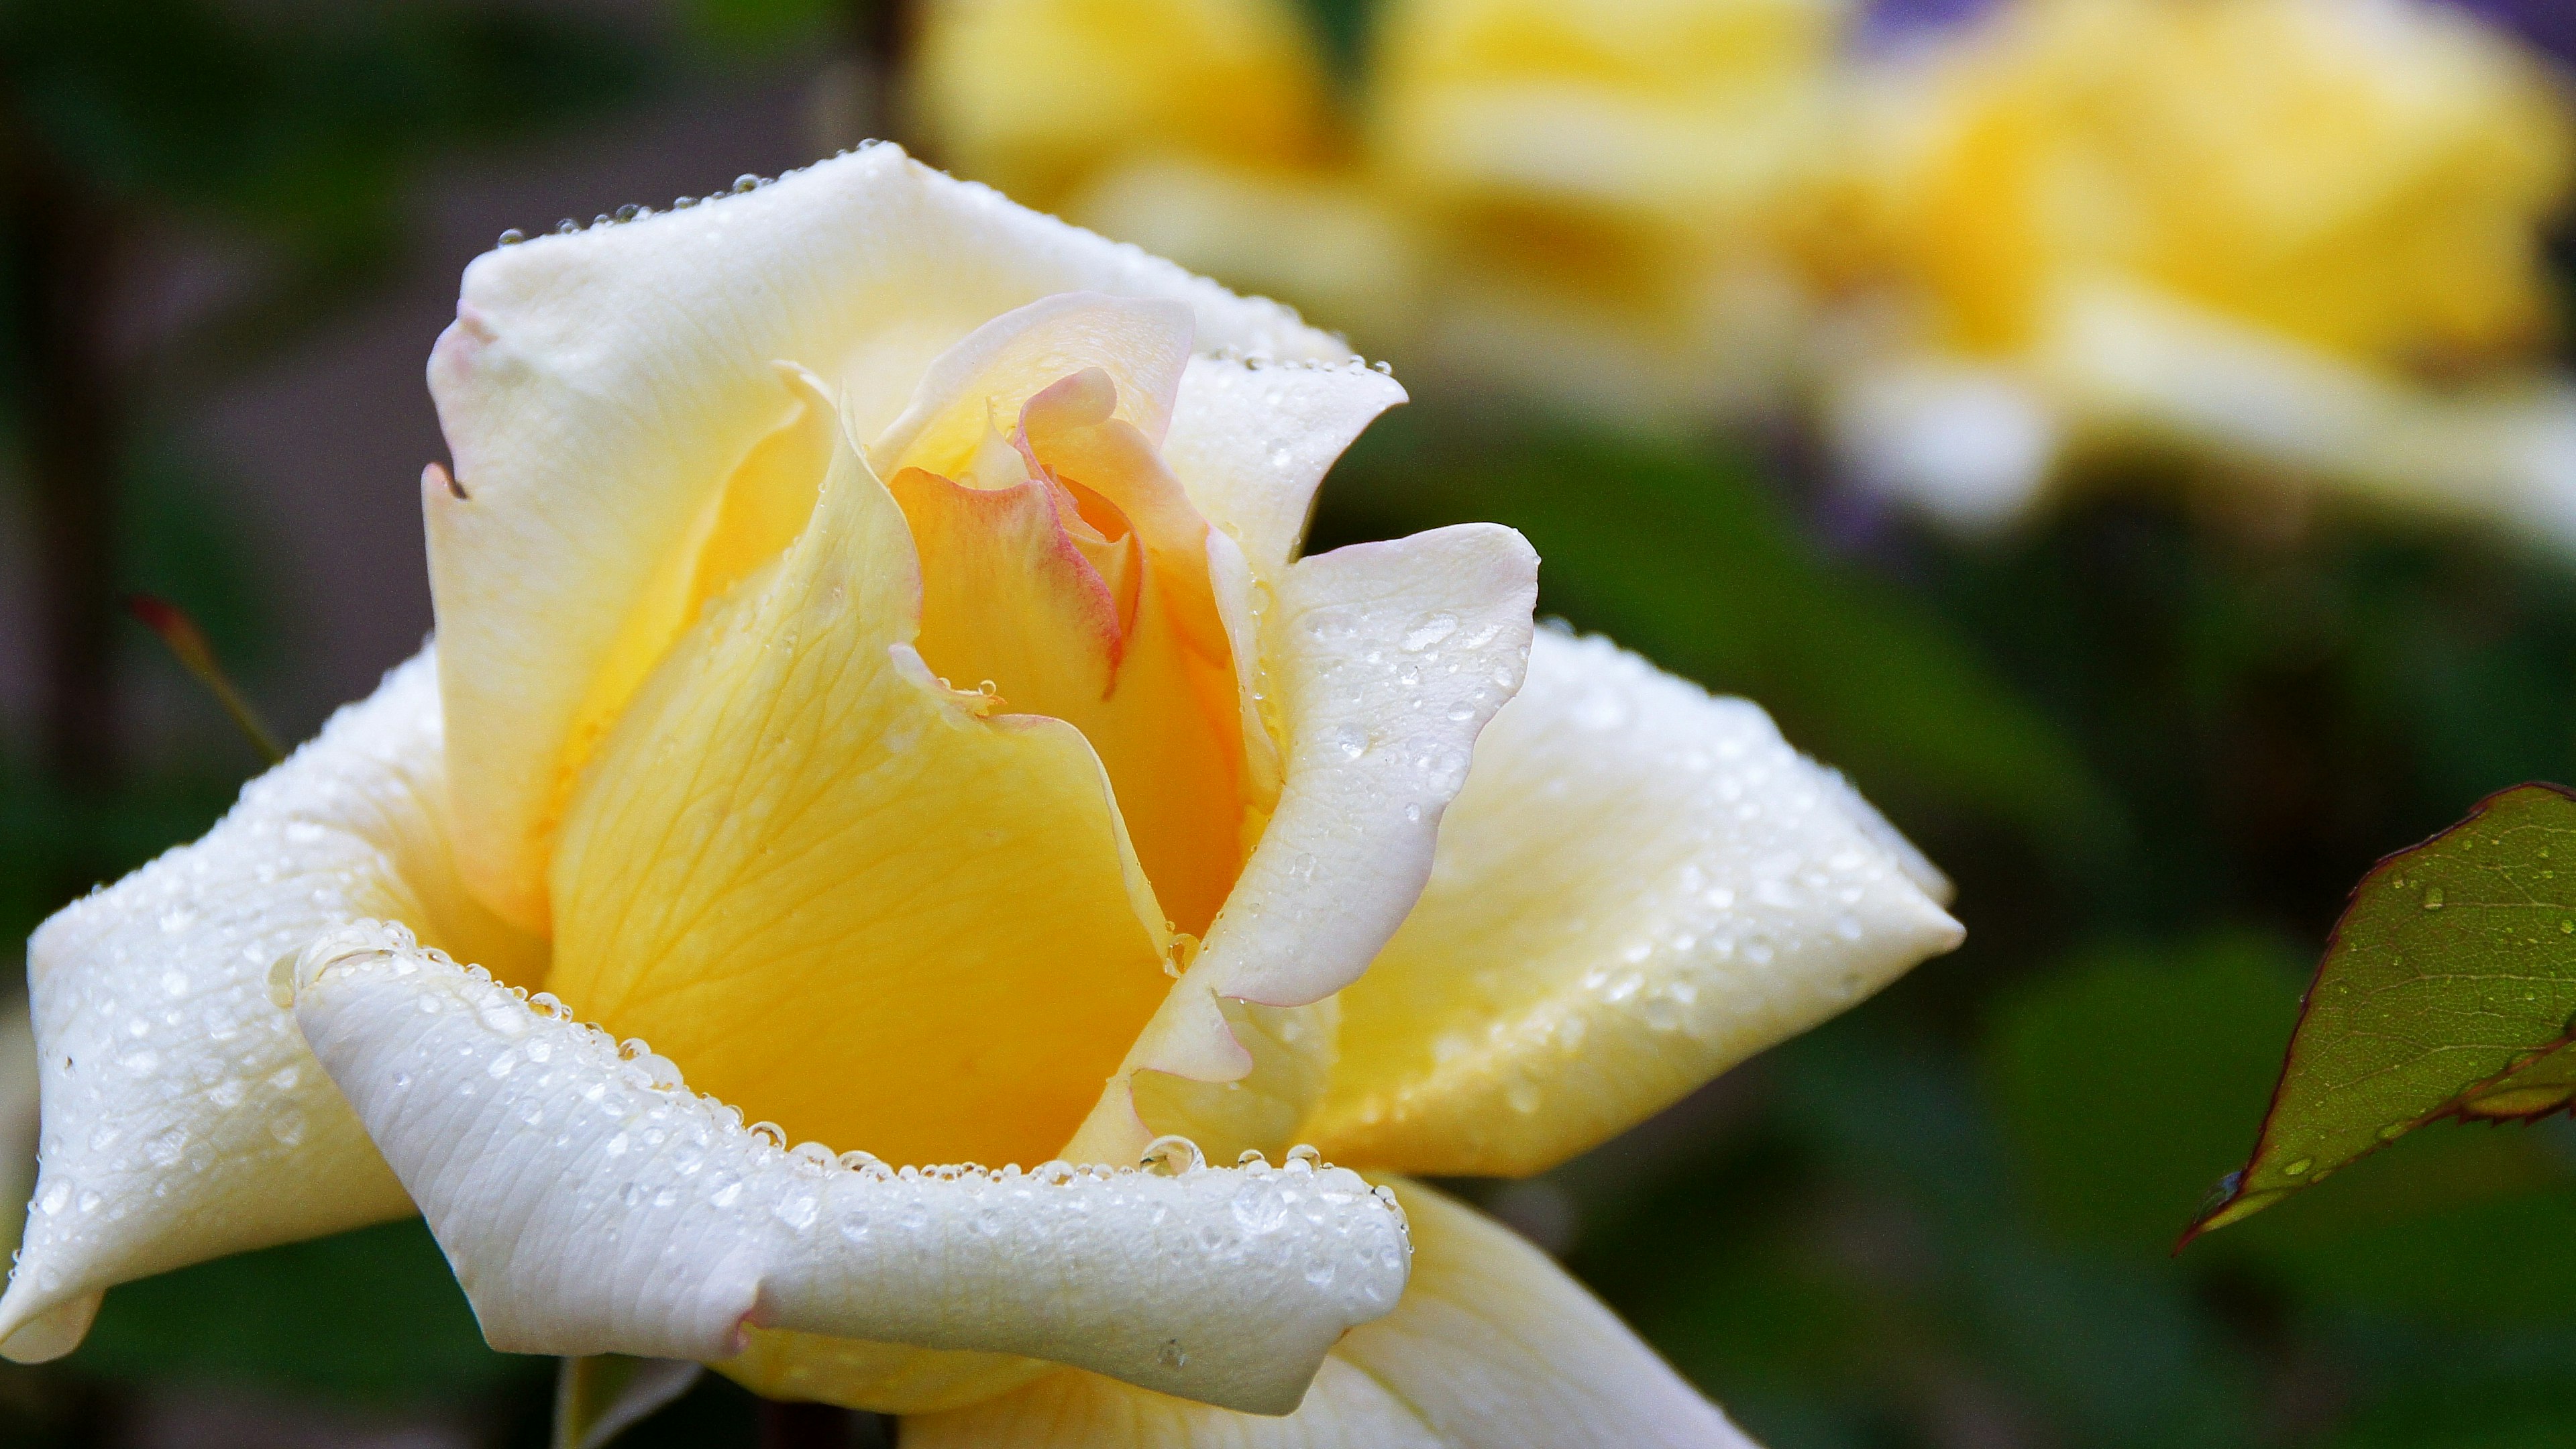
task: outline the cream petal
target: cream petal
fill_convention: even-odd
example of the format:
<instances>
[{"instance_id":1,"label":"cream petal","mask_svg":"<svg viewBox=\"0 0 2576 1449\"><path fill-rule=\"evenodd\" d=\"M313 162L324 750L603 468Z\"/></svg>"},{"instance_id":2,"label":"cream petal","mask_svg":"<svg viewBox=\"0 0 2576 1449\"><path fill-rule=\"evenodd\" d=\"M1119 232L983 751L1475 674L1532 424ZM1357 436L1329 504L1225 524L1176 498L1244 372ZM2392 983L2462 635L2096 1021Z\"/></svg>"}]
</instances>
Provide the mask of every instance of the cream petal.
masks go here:
<instances>
[{"instance_id":1,"label":"cream petal","mask_svg":"<svg viewBox=\"0 0 2576 1449\"><path fill-rule=\"evenodd\" d=\"M70 1350L102 1288L188 1263L400 1216L411 1210L403 1192L271 993L272 964L357 918L403 919L440 942L511 967L543 963L467 900L449 865L436 667L427 652L392 673L373 698L340 711L317 738L245 790L239 804L206 836L56 914L32 938L29 974L42 1073L42 1171L21 1257L0 1310L0 1352L28 1360Z\"/></svg>"},{"instance_id":2,"label":"cream petal","mask_svg":"<svg viewBox=\"0 0 2576 1449\"><path fill-rule=\"evenodd\" d=\"M1887 847L1892 830L1835 775L1795 752L1751 702L1713 697L1602 641L1543 630L1534 643L1527 685L1479 740L1474 764L1442 830L1437 863L1419 906L1365 977L1344 994L1339 1063L1326 1098L1300 1133L1343 1160L1419 1173L1520 1174L1540 1171L1621 1131L1738 1061L1863 999L1927 956L1955 947L1962 931L1926 889L1946 889L1919 856Z\"/></svg>"},{"instance_id":3,"label":"cream petal","mask_svg":"<svg viewBox=\"0 0 2576 1449\"><path fill-rule=\"evenodd\" d=\"M671 1063L529 1004L477 972L416 948L398 928L354 928L307 950L296 967L295 1014L314 1050L427 1217L494 1347L509 1351L714 1360L742 1352L750 1327L1050 1358L1174 1394L1270 1414L1292 1409L1326 1350L1349 1327L1390 1310L1404 1286L1408 1253L1402 1214L1354 1173L1333 1169L998 1173L967 1167L901 1175L841 1167L819 1146L786 1151L722 1104L686 1091Z\"/></svg>"},{"instance_id":4,"label":"cream petal","mask_svg":"<svg viewBox=\"0 0 2576 1449\"><path fill-rule=\"evenodd\" d=\"M1251 1416L1148 1392L1078 1370L1058 1370L1027 1387L956 1411L906 1416L900 1432L903 1449L1211 1449L1455 1449L1431 1431L1391 1391L1336 1355L1327 1357L1297 1411L1284 1417Z\"/></svg>"},{"instance_id":5,"label":"cream petal","mask_svg":"<svg viewBox=\"0 0 2576 1449\"><path fill-rule=\"evenodd\" d=\"M880 1413L929 1412L981 1401L1058 1371L1059 1366L1040 1359L960 1350L943 1350L754 1327L742 1353L713 1366L720 1372L764 1397L785 1401L818 1402Z\"/></svg>"},{"instance_id":6,"label":"cream petal","mask_svg":"<svg viewBox=\"0 0 2576 1449\"><path fill-rule=\"evenodd\" d=\"M1009 435L1029 398L1067 376L1091 367L1104 367L1118 387L1116 415L1156 443L1166 434L1184 366L1190 358L1194 318L1180 302L1075 292L1049 296L992 319L930 363L904 412L869 447L869 459L878 476L890 478L905 466L917 466L953 479L963 478L978 448L995 432Z\"/></svg>"},{"instance_id":7,"label":"cream petal","mask_svg":"<svg viewBox=\"0 0 2576 1449\"><path fill-rule=\"evenodd\" d=\"M1238 298L1176 266L1029 211L980 186L952 181L879 144L743 193L570 236L543 236L481 256L467 270L456 322L442 336L428 369L457 484L424 491L456 773L461 854L476 891L514 920L543 925L546 842L564 752L628 615L736 467L795 407L771 363L799 362L845 389L862 439L894 419L932 359L993 317L1057 292L1086 291L1177 301L1191 310L1198 347L1295 358L1345 358L1348 349L1275 304Z\"/></svg>"},{"instance_id":8,"label":"cream petal","mask_svg":"<svg viewBox=\"0 0 2576 1449\"><path fill-rule=\"evenodd\" d=\"M1240 1047L1248 1064L1237 1077L1207 1080L1160 1070L1143 1071L1123 1080L1133 1095L1132 1111L1109 1121L1135 1120L1138 1134L1186 1136L1214 1161L1235 1161L1247 1150L1278 1158L1300 1140L1296 1134L1329 1085L1337 1051L1339 999L1332 996L1301 1006L1266 1006L1218 996L1213 1001L1228 1040Z\"/></svg>"},{"instance_id":9,"label":"cream petal","mask_svg":"<svg viewBox=\"0 0 2576 1449\"><path fill-rule=\"evenodd\" d=\"M1152 1135L1132 1104L1128 1083L1138 1071L1158 1071L1199 1082L1233 1082L1254 1071L1255 1059L1226 1023L1224 1001L1290 1008L1320 1001L1356 979L1413 907L1428 876L1442 815L1464 780L1478 733L1520 686L1531 637L1538 557L1516 530L1472 523L1344 549L1298 562L1278 583L1272 617L1263 621L1267 659L1287 747L1279 804L1200 951L1141 1034L1068 1152L1074 1156L1118 1161Z\"/></svg>"},{"instance_id":10,"label":"cream petal","mask_svg":"<svg viewBox=\"0 0 2576 1449\"><path fill-rule=\"evenodd\" d=\"M1416 1251L1414 1279L1393 1315L1354 1330L1331 1353L1296 1412L1279 1419L1260 1419L1150 1393L1079 1371L1061 1372L1021 1390L959 1411L906 1418L901 1432L905 1449L1070 1449L1113 1444L1125 1449L1558 1449L1589 1444L1634 1449L1751 1449L1751 1443L1584 1289L1531 1245L1481 1215L1417 1183L1397 1186L1413 1224Z\"/></svg>"},{"instance_id":11,"label":"cream petal","mask_svg":"<svg viewBox=\"0 0 2576 1449\"><path fill-rule=\"evenodd\" d=\"M1171 430L1164 442L1162 455L1201 512L1237 541L1259 578L1277 579L1297 556L1320 481L1336 459L1379 414L1407 399L1394 377L1358 362L1301 365L1241 357L1193 357L1182 378Z\"/></svg>"}]
</instances>

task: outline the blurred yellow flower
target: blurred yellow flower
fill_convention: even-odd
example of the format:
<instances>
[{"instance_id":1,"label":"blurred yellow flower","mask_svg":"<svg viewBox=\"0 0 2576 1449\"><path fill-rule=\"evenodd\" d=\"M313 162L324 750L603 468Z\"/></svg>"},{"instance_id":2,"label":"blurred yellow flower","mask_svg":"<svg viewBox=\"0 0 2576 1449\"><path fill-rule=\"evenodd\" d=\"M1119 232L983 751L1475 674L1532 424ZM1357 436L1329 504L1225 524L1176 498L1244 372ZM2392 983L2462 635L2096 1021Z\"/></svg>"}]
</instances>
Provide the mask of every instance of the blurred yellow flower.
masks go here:
<instances>
[{"instance_id":1,"label":"blurred yellow flower","mask_svg":"<svg viewBox=\"0 0 2576 1449\"><path fill-rule=\"evenodd\" d=\"M1370 71L1369 153L1387 192L1412 212L1434 258L1429 352L1438 365L1561 393L1571 376L1591 408L1619 418L1662 419L1768 400L1777 393L1808 307L1782 242L1813 196L1832 131L1838 52L1851 7L1843 0L1394 0L1384 8Z\"/></svg>"},{"instance_id":2,"label":"blurred yellow flower","mask_svg":"<svg viewBox=\"0 0 2576 1449\"><path fill-rule=\"evenodd\" d=\"M1321 62L1297 7L1285 0L935 0L923 7L910 81L920 124L958 173L992 184L1026 205L1056 211L1104 171L1145 155L1165 155L1254 170L1296 170L1322 164L1331 148L1333 121Z\"/></svg>"},{"instance_id":3,"label":"blurred yellow flower","mask_svg":"<svg viewBox=\"0 0 2576 1449\"><path fill-rule=\"evenodd\" d=\"M2510 41L2451 8L2407 0L2024 0L1927 53L1888 64L1861 92L1846 231L1819 237L1813 255L1862 292L1830 370L1839 432L1866 476L1963 520L2007 517L2031 497L2070 446L2147 441L2320 475L2438 504L2576 526L2576 423L2562 389L2530 371L2555 322L2539 254L2540 226L2567 196L2576 141L2565 89Z\"/></svg>"},{"instance_id":4,"label":"blurred yellow flower","mask_svg":"<svg viewBox=\"0 0 2576 1449\"><path fill-rule=\"evenodd\" d=\"M1807 308L1783 239L1821 174L1846 0L1613 0L1578 6L1523 0L1396 0L1379 10L1361 94L1337 115L1317 50L1282 0L947 0L927 6L912 82L920 123L944 163L1103 232L1169 254L1232 283L1275 293L1399 358L1472 376L1499 377L1554 400L1633 418L1686 416L1775 394Z\"/></svg>"}]
</instances>

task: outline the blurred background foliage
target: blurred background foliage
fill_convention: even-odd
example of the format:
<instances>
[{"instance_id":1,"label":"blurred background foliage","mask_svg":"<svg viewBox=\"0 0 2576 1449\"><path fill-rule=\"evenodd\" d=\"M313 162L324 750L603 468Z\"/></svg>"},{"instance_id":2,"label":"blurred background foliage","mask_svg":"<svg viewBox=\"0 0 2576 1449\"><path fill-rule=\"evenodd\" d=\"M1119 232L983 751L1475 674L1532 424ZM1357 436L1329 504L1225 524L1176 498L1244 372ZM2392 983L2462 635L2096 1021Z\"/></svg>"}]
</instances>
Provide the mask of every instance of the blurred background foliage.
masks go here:
<instances>
[{"instance_id":1,"label":"blurred background foliage","mask_svg":"<svg viewBox=\"0 0 2576 1449\"><path fill-rule=\"evenodd\" d=\"M1630 1135L1535 1181L1458 1186L1555 1252L1773 1449L2051 1449L2055 1446L2478 1449L2576 1444L2576 1128L2437 1128L2178 1258L2169 1250L2202 1194L2249 1146L2309 968L2353 880L2491 790L2526 778L2576 780L2576 559L2515 510L2347 500L2318 469L2180 441L2077 449L2052 465L2060 502L1966 533L1855 477L1813 371L1766 390L1682 387L1686 409L1531 405L1526 369L1485 372L1414 331L1389 338L1416 400L1366 435L1326 485L1316 547L1487 517L1525 529L1545 557L1542 609L1772 710L1795 742L1844 769L1957 881L1969 942L1853 1013L1732 1073ZM891 55L922 41L922 15L836 0L696 0L639 23L612 7L519 4L0 0L0 484L29 578L0 770L0 937L19 940L50 908L209 824L257 762L113 605L130 588L178 600L254 686L284 678L274 542L239 504L247 483L177 422L208 387L285 353L387 287L421 244L418 188L459 157L530 158L699 95L710 77L789 76L819 147L889 130L961 170ZM13 1444L543 1443L553 1365L488 1352L426 1232L406 1223L206 1265L115 1291L87 1345L61 1365L0 1368L0 1441ZM1267 43L1310 54L1324 89L1275 164L1325 191L1351 183L1381 21L1369 0L1319 0ZM227 264L210 300L139 309L120 282L173 236L219 239ZM1833 16L1840 55L1954 34L1996 6L1892 3ZM710 1379L631 1442L751 1443L760 1418L748 1395ZM2539 75L2569 31L2557 5L2477 7ZM2567 317L2576 252L2534 207L2535 286ZM2517 376L2558 376L2565 328L2518 343ZM1299 298L1366 345L1382 319ZM1568 341L1549 361L1613 378L1619 365ZM1687 359L1743 340L1723 330L1654 356Z\"/></svg>"}]
</instances>

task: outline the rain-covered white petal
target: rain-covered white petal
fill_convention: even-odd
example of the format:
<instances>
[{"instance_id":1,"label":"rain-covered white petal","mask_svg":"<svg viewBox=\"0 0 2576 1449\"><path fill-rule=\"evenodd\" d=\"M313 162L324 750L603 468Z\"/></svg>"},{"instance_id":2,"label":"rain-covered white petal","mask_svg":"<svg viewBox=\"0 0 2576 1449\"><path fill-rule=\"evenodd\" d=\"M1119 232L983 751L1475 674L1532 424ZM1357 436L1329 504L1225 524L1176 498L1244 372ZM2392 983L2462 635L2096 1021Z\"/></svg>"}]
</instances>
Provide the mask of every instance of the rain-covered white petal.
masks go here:
<instances>
[{"instance_id":1,"label":"rain-covered white petal","mask_svg":"<svg viewBox=\"0 0 2576 1449\"><path fill-rule=\"evenodd\" d=\"M1948 887L1840 778L1794 751L1755 704L1712 696L1603 641L1543 629L1533 645L1527 684L1480 738L1473 767L1442 829L1437 861L1418 907L1363 979L1343 994L1338 1064L1324 1101L1299 1133L1345 1161L1421 1173L1520 1174L1539 1171L1632 1125L1741 1059L1849 1007L1962 935L1935 897Z\"/></svg>"},{"instance_id":2,"label":"rain-covered white petal","mask_svg":"<svg viewBox=\"0 0 2576 1449\"><path fill-rule=\"evenodd\" d=\"M527 965L526 947L467 901L449 865L436 667L427 652L392 673L374 697L340 711L313 742L246 788L238 805L206 836L56 914L32 938L28 968L42 1076L42 1170L21 1254L0 1313L0 1352L25 1360L52 1356L75 1346L99 1291L118 1283L201 1260L404 1215L410 1204L271 990L271 966L323 934L361 918L403 919L429 938L504 965Z\"/></svg>"},{"instance_id":3,"label":"rain-covered white petal","mask_svg":"<svg viewBox=\"0 0 2576 1449\"><path fill-rule=\"evenodd\" d=\"M295 1011L314 1050L423 1211L495 1347L510 1351L718 1360L742 1351L750 1327L1048 1358L1177 1395L1273 1414L1293 1409L1324 1353L1349 1327L1389 1311L1404 1287L1408 1252L1402 1213L1355 1174L1296 1161L1274 1170L1209 1169L1192 1162L1164 1171L934 1169L922 1172L844 1165L818 1145L789 1150L728 1107L686 1091L674 1066L414 946L398 928L356 928L307 950L296 967Z\"/></svg>"},{"instance_id":4,"label":"rain-covered white petal","mask_svg":"<svg viewBox=\"0 0 2576 1449\"><path fill-rule=\"evenodd\" d=\"M1198 356L1187 367L1162 455L1202 513L1236 540L1259 578L1277 579L1297 556L1320 481L1336 459L1376 416L1407 399L1404 390L1389 374L1358 362L1294 364L1250 358Z\"/></svg>"},{"instance_id":5,"label":"rain-covered white petal","mask_svg":"<svg viewBox=\"0 0 2576 1449\"><path fill-rule=\"evenodd\" d=\"M1264 631L1269 678L1287 745L1280 802L1200 951L1142 1033L1068 1153L1113 1161L1152 1135L1130 1100L1129 1081L1143 1070L1204 1083L1235 1081L1254 1071L1255 1060L1225 1020L1222 1000L1295 1008L1338 992L1360 974L1412 909L1429 874L1443 813L1463 783L1479 731L1520 686L1533 626L1537 557L1521 534L1499 525L1470 523L1301 560L1281 578Z\"/></svg>"},{"instance_id":6,"label":"rain-covered white petal","mask_svg":"<svg viewBox=\"0 0 2576 1449\"><path fill-rule=\"evenodd\" d=\"M1198 347L1290 358L1343 359L1349 350L1274 303L1242 299L1169 263L1037 214L878 144L737 194L568 236L544 236L480 256L467 270L458 315L431 358L430 383L455 463L454 486L437 477L424 494L465 864L474 887L514 920L543 924L545 840L565 782L565 755L618 701L610 696L643 675L656 641L623 639L630 616L740 465L796 407L772 363L800 363L844 391L856 437L871 438L901 411L931 360L991 318L1055 293L1085 291L1174 300L1190 308Z\"/></svg>"},{"instance_id":7,"label":"rain-covered white petal","mask_svg":"<svg viewBox=\"0 0 2576 1449\"><path fill-rule=\"evenodd\" d=\"M1394 1314L1354 1330L1333 1350L1295 1414L1264 1420L1151 1394L1078 1371L1063 1372L986 1403L949 1413L906 1418L902 1428L904 1449L1084 1449L1101 1444L1127 1449L1568 1449L1568 1445L1628 1449L1753 1449L1751 1442L1585 1290L1534 1247L1476 1212L1415 1182L1395 1184L1415 1227L1415 1278Z\"/></svg>"}]
</instances>

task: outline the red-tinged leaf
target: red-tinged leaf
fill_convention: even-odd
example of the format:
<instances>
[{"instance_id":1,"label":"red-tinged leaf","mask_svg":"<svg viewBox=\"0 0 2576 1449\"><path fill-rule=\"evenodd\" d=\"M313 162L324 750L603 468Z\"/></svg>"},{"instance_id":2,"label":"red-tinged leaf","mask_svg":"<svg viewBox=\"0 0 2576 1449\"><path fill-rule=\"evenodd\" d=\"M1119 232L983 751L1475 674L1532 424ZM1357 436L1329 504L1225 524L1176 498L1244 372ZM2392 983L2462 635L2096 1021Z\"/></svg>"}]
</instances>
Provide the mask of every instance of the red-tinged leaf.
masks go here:
<instances>
[{"instance_id":1,"label":"red-tinged leaf","mask_svg":"<svg viewBox=\"0 0 2576 1449\"><path fill-rule=\"evenodd\" d=\"M2307 996L2252 1159L2221 1183L2183 1239L2247 1217L2428 1122L2445 1118L2528 1119L2564 1107L2576 1096L2576 1052L2566 1052L2576 1007L2576 794L2556 785L2525 784L2489 796L2459 825L2382 861L2362 879L2334 930Z\"/></svg>"},{"instance_id":2,"label":"red-tinged leaf","mask_svg":"<svg viewBox=\"0 0 2576 1449\"><path fill-rule=\"evenodd\" d=\"M143 593L127 597L128 611L162 640L178 662L214 696L254 747L271 766L283 760L283 752L261 718L222 669L201 629L184 610L164 599Z\"/></svg>"}]
</instances>

